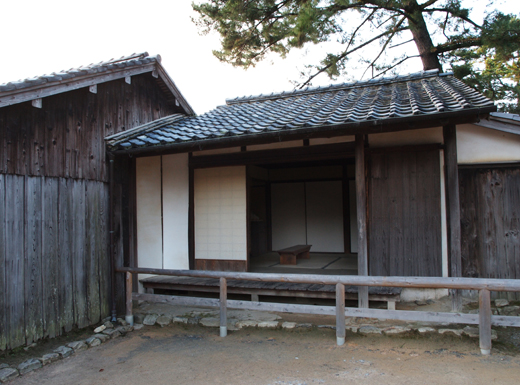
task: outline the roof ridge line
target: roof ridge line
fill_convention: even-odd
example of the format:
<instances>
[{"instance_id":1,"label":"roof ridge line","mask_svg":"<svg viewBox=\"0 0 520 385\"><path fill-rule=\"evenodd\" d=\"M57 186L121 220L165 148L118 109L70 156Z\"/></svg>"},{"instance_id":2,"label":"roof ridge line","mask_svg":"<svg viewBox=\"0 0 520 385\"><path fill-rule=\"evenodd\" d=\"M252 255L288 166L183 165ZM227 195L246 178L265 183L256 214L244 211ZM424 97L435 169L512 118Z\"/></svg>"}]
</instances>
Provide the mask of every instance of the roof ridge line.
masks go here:
<instances>
[{"instance_id":1,"label":"roof ridge line","mask_svg":"<svg viewBox=\"0 0 520 385\"><path fill-rule=\"evenodd\" d=\"M390 83L403 82L413 80L420 80L437 76L444 77L453 75L453 72L440 73L439 69L434 69L432 70L426 70L402 75L398 75L379 78L373 78L368 80L339 83L326 86L308 87L301 90L274 92L270 94L262 94L231 98L226 100L226 105L232 105L254 101L277 99L296 96L294 95L305 95L325 92L328 91L335 91L343 89L349 89L366 87L368 85L380 85Z\"/></svg>"}]
</instances>

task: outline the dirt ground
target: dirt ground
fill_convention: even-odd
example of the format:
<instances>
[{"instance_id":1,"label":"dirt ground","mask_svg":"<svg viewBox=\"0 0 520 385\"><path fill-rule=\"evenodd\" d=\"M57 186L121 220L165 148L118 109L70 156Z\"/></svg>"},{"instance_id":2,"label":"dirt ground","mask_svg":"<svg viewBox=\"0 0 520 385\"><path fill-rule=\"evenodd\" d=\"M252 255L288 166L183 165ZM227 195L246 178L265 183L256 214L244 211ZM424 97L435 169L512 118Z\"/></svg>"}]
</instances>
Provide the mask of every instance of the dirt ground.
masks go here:
<instances>
[{"instance_id":1,"label":"dirt ground","mask_svg":"<svg viewBox=\"0 0 520 385\"><path fill-rule=\"evenodd\" d=\"M384 336L368 337L347 333L347 343L340 347L336 346L335 330L314 328L291 331L286 330L246 329L232 332L225 338L218 337L218 329L176 324L165 328L148 327L61 360L10 382L11 385L30 384L142 384L261 384L284 385L309 384L359 384L518 384L520 375L520 352L495 346L490 357L484 357L479 354L478 340L445 336L394 338Z\"/></svg>"}]
</instances>

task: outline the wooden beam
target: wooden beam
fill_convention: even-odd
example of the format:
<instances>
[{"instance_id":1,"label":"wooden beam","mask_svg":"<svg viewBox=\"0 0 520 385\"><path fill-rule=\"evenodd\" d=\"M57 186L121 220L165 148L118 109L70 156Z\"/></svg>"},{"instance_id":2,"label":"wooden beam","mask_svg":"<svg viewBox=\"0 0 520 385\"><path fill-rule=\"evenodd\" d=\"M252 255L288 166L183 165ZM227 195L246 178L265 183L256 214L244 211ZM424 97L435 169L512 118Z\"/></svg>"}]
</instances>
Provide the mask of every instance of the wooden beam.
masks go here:
<instances>
[{"instance_id":1,"label":"wooden beam","mask_svg":"<svg viewBox=\"0 0 520 385\"><path fill-rule=\"evenodd\" d=\"M365 154L364 150L365 142L365 135L356 134L355 151L355 165L356 187L357 216L358 232L358 276L368 276L368 253L367 230L367 206L365 170ZM369 308L368 295L368 287L364 286L360 286L358 290L358 306L361 308Z\"/></svg>"},{"instance_id":2,"label":"wooden beam","mask_svg":"<svg viewBox=\"0 0 520 385\"><path fill-rule=\"evenodd\" d=\"M39 99L33 99L32 102L32 106L36 108L42 108L42 98L37 98Z\"/></svg>"},{"instance_id":3,"label":"wooden beam","mask_svg":"<svg viewBox=\"0 0 520 385\"><path fill-rule=\"evenodd\" d=\"M128 324L132 326L134 325L133 309L132 300L132 273L127 272L126 275L125 285L126 291L126 315L125 319Z\"/></svg>"},{"instance_id":4,"label":"wooden beam","mask_svg":"<svg viewBox=\"0 0 520 385\"><path fill-rule=\"evenodd\" d=\"M345 343L345 286L339 282L336 286L336 327L337 345L340 346Z\"/></svg>"},{"instance_id":5,"label":"wooden beam","mask_svg":"<svg viewBox=\"0 0 520 385\"><path fill-rule=\"evenodd\" d=\"M461 242L460 211L459 185L458 174L456 127L456 125L448 125L443 127L444 145L445 143L444 158L446 171L445 173L446 203L448 223L448 254L451 277L462 277ZM459 311L462 307L462 298L460 292L456 291L452 291L452 310Z\"/></svg>"},{"instance_id":6,"label":"wooden beam","mask_svg":"<svg viewBox=\"0 0 520 385\"><path fill-rule=\"evenodd\" d=\"M90 85L89 88L89 92L94 93L92 94L97 94L97 84L92 84L94 85Z\"/></svg>"},{"instance_id":7,"label":"wooden beam","mask_svg":"<svg viewBox=\"0 0 520 385\"><path fill-rule=\"evenodd\" d=\"M491 329L492 322L491 313L490 293L489 290L481 290L479 293L479 331L480 347L482 355L489 355L491 351L492 340Z\"/></svg>"},{"instance_id":8,"label":"wooden beam","mask_svg":"<svg viewBox=\"0 0 520 385\"><path fill-rule=\"evenodd\" d=\"M227 336L227 282L226 278L220 277L220 296L219 300L220 312L220 336L223 337Z\"/></svg>"}]
</instances>

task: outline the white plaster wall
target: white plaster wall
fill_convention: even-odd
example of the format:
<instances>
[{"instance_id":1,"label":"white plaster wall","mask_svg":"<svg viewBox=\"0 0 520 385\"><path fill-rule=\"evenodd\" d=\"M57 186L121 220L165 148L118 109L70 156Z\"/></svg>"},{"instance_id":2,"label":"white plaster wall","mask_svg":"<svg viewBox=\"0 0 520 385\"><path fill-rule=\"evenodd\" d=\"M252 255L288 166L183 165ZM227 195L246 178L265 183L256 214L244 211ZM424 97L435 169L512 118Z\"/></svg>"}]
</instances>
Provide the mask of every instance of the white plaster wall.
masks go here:
<instances>
[{"instance_id":1,"label":"white plaster wall","mask_svg":"<svg viewBox=\"0 0 520 385\"><path fill-rule=\"evenodd\" d=\"M370 134L368 139L370 147L379 147L398 146L422 144L443 143L443 131L442 127L436 127L427 129L409 130L396 132L376 134Z\"/></svg>"},{"instance_id":2,"label":"white plaster wall","mask_svg":"<svg viewBox=\"0 0 520 385\"><path fill-rule=\"evenodd\" d=\"M336 136L338 137L326 138L318 138L310 139L309 142L310 145L332 144L336 143L353 142L355 141L355 136Z\"/></svg>"},{"instance_id":3,"label":"white plaster wall","mask_svg":"<svg viewBox=\"0 0 520 385\"><path fill-rule=\"evenodd\" d=\"M292 141L278 142L266 144L257 145L253 145L247 146L247 151L266 150L273 149L277 149L303 146L303 140L298 140L296 141Z\"/></svg>"},{"instance_id":4,"label":"white plaster wall","mask_svg":"<svg viewBox=\"0 0 520 385\"><path fill-rule=\"evenodd\" d=\"M162 163L163 209L163 265L165 269L189 269L189 244L188 240L189 196L189 178L188 155L186 152L181 154L167 155L162 157Z\"/></svg>"},{"instance_id":5,"label":"white plaster wall","mask_svg":"<svg viewBox=\"0 0 520 385\"><path fill-rule=\"evenodd\" d=\"M247 260L247 210L246 187L246 166L237 167L226 167L202 169L195 170L194 179L195 225L195 259Z\"/></svg>"},{"instance_id":6,"label":"white plaster wall","mask_svg":"<svg viewBox=\"0 0 520 385\"><path fill-rule=\"evenodd\" d=\"M161 156L154 157L136 158L136 200L137 222L137 247L139 267L156 268L163 268L162 253L162 232L161 209Z\"/></svg>"},{"instance_id":7,"label":"white plaster wall","mask_svg":"<svg viewBox=\"0 0 520 385\"><path fill-rule=\"evenodd\" d=\"M222 154L232 153L239 152L241 151L241 147L231 147L227 148L224 148L208 150L197 151L193 152L193 156L211 155Z\"/></svg>"},{"instance_id":8,"label":"white plaster wall","mask_svg":"<svg viewBox=\"0 0 520 385\"><path fill-rule=\"evenodd\" d=\"M471 124L457 126L457 141L458 163L463 164L494 163L503 163L520 161L520 136L491 129Z\"/></svg>"}]
</instances>

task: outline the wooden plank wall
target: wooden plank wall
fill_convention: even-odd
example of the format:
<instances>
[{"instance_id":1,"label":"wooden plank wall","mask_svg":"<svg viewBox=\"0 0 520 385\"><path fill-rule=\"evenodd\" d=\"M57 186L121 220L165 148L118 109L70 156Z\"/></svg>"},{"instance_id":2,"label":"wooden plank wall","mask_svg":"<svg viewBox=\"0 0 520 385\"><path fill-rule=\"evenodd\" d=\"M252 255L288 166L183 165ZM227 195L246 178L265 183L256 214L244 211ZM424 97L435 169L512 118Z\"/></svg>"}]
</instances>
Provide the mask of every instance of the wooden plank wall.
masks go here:
<instances>
[{"instance_id":1,"label":"wooden plank wall","mask_svg":"<svg viewBox=\"0 0 520 385\"><path fill-rule=\"evenodd\" d=\"M111 309L111 295L108 216L109 212L108 188L109 174L106 159L104 137L126 130L182 110L170 102L150 72L132 77L131 84L127 84L124 79L98 84L96 95L88 91L88 87L43 98L42 108L34 108L30 102L0 108L0 350L16 347L46 337L57 336L76 327L85 327L108 315ZM129 197L131 161L124 159L116 161L116 216L114 224L115 256L119 265L129 265L132 242L128 208L133 198ZM124 310L124 286L121 278L116 295L120 315Z\"/></svg>"},{"instance_id":2,"label":"wooden plank wall","mask_svg":"<svg viewBox=\"0 0 520 385\"><path fill-rule=\"evenodd\" d=\"M442 276L440 178L439 150L402 150L374 153L370 156L368 204L369 218L369 267L370 275L395 276Z\"/></svg>"},{"instance_id":3,"label":"wooden plank wall","mask_svg":"<svg viewBox=\"0 0 520 385\"><path fill-rule=\"evenodd\" d=\"M0 349L13 348L47 337L55 337L75 327L82 327L99 322L101 318L109 315L109 295L110 269L105 231L108 227L108 186L104 182L42 177L32 177L13 175L0 175L0 216L6 220L0 222L0 304L3 310L0 314Z\"/></svg>"},{"instance_id":4,"label":"wooden plank wall","mask_svg":"<svg viewBox=\"0 0 520 385\"><path fill-rule=\"evenodd\" d=\"M495 168L487 167L485 168L459 168L462 242L462 271L464 277L520 279L520 168ZM520 295L516 293L492 293L495 297L499 296L514 300L520 300Z\"/></svg>"}]
</instances>

